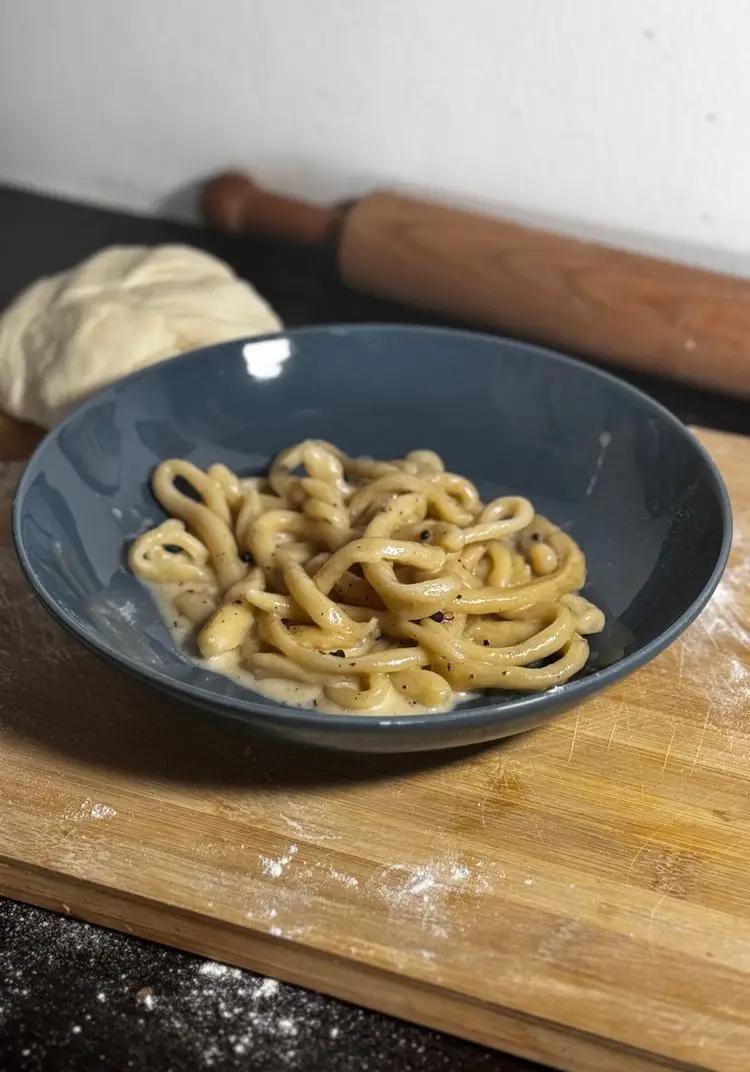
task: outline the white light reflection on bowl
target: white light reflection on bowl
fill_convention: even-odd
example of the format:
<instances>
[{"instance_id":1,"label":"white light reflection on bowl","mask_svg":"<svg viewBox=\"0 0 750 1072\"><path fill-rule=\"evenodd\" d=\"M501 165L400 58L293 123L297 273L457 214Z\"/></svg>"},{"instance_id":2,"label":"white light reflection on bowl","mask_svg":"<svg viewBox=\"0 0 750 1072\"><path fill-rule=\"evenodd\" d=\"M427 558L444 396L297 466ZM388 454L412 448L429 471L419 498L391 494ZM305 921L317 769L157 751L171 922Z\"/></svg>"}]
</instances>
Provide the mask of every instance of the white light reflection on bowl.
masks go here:
<instances>
[{"instance_id":1,"label":"white light reflection on bowl","mask_svg":"<svg viewBox=\"0 0 750 1072\"><path fill-rule=\"evenodd\" d=\"M242 352L248 374L256 380L268 380L276 378L281 374L283 364L291 355L292 349L290 340L286 338L276 338L258 342L251 342L244 345Z\"/></svg>"}]
</instances>

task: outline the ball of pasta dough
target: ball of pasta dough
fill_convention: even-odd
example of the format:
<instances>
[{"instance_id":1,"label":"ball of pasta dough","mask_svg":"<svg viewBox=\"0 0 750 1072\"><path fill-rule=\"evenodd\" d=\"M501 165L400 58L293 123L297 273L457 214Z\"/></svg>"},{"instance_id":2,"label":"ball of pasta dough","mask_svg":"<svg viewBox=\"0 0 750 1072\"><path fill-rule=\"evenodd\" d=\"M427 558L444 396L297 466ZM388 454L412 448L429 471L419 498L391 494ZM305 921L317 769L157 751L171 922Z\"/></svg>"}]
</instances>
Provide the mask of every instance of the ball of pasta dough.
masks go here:
<instances>
[{"instance_id":1,"label":"ball of pasta dough","mask_svg":"<svg viewBox=\"0 0 750 1072\"><path fill-rule=\"evenodd\" d=\"M272 309L248 283L238 278L229 266L209 254L187 246L169 245L154 247L112 247L94 255L71 270L36 282L17 297L0 319L0 409L13 416L50 427L85 396L127 374L171 356L215 342L276 331L282 326Z\"/></svg>"}]
</instances>

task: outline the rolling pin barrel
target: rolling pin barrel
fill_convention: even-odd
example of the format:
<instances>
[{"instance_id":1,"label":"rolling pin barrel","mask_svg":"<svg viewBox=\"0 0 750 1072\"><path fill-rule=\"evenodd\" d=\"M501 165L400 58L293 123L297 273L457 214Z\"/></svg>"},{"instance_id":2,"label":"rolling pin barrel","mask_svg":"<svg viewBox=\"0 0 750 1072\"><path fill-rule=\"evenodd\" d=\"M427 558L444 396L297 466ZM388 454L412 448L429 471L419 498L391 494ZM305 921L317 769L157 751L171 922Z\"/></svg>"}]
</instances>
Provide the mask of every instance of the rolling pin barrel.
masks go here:
<instances>
[{"instance_id":1,"label":"rolling pin barrel","mask_svg":"<svg viewBox=\"0 0 750 1072\"><path fill-rule=\"evenodd\" d=\"M210 182L202 199L207 220L220 229L264 234L312 245L338 241L338 263L343 280L355 290L587 356L596 360L750 398L750 281L627 252L510 222L386 192L368 194L347 210L327 209L262 191L244 175L232 172Z\"/></svg>"}]
</instances>

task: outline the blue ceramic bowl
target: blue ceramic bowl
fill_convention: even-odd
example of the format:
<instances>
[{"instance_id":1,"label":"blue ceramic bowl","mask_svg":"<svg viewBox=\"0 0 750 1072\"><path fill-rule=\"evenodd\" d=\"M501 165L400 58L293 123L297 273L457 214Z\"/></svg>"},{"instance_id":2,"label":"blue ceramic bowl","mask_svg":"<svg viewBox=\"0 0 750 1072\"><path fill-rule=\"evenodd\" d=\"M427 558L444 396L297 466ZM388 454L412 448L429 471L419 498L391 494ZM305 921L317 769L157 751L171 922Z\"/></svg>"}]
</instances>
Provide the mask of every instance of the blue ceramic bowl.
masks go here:
<instances>
[{"instance_id":1,"label":"blue ceramic bowl","mask_svg":"<svg viewBox=\"0 0 750 1072\"><path fill-rule=\"evenodd\" d=\"M152 685L216 715L237 717L253 729L304 742L354 750L395 751L436 749L499 738L540 724L635 670L672 642L703 608L719 580L730 544L731 514L725 487L706 452L676 418L637 390L595 368L531 346L466 332L414 327L364 326L303 329L259 340L221 344L152 367L103 390L64 420L40 445L23 475L14 506L14 533L20 561L37 595L52 614L92 650ZM607 613L607 630L593 639L590 663L577 678L552 692L533 695L484 694L450 713L410 716L330 715L278 705L196 665L175 649L149 594L126 569L124 549L135 535L164 517L149 488L149 474L164 457L185 456L201 466L220 460L244 475L260 471L280 448L306 437L326 437L354 455L399 456L418 446L438 449L451 469L470 476L487 499L512 490L527 496L583 546L590 567L586 593Z\"/></svg>"}]
</instances>

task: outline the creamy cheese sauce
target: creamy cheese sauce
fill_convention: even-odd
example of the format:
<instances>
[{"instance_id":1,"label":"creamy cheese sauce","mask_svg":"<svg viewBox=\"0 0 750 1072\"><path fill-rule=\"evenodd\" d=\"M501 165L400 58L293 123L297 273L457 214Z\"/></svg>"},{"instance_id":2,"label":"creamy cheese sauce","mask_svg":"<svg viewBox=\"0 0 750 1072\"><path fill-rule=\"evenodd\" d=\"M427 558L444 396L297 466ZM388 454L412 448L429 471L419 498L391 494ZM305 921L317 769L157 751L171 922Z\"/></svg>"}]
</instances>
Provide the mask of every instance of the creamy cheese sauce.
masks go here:
<instances>
[{"instance_id":1,"label":"creamy cheese sauce","mask_svg":"<svg viewBox=\"0 0 750 1072\"><path fill-rule=\"evenodd\" d=\"M163 620L177 648L201 668L226 676L245 688L275 702L294 707L338 714L387 715L422 714L449 710L471 697L470 693L453 693L454 699L451 705L440 708L428 707L406 699L392 685L382 704L357 712L343 708L329 699L320 686L274 677L260 677L242 666L239 649L206 659L199 656L195 643L195 636L202 622L192 620L176 608L175 602L187 589L196 587L185 582L154 584L143 582L153 596ZM206 596L205 615L208 616L215 606L214 601Z\"/></svg>"}]
</instances>

